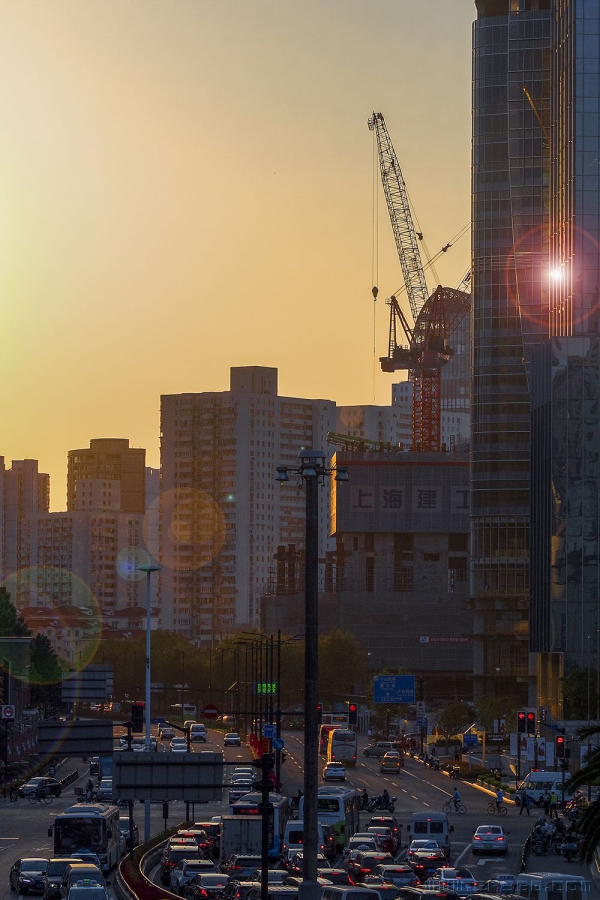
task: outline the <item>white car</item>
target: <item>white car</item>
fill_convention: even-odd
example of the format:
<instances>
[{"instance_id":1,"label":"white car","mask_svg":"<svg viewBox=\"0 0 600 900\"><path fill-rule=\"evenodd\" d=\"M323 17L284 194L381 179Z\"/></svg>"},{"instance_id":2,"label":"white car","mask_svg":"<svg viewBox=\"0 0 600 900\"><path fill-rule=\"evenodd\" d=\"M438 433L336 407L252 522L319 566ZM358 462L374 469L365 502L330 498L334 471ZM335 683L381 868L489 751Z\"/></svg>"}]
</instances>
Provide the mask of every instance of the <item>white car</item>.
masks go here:
<instances>
[{"instance_id":1,"label":"white car","mask_svg":"<svg viewBox=\"0 0 600 900\"><path fill-rule=\"evenodd\" d=\"M502 826L496 825L482 825L477 828L473 836L471 847L473 854L476 855L483 852L488 853L492 852L504 855L508 852L508 846L507 833Z\"/></svg>"},{"instance_id":2,"label":"white car","mask_svg":"<svg viewBox=\"0 0 600 900\"><path fill-rule=\"evenodd\" d=\"M237 733L227 733L224 737L224 746L241 746L241 736Z\"/></svg>"},{"instance_id":3,"label":"white car","mask_svg":"<svg viewBox=\"0 0 600 900\"><path fill-rule=\"evenodd\" d=\"M323 769L322 776L323 781L336 780L341 781L345 781L346 777L346 773L344 765L338 762L328 762Z\"/></svg>"},{"instance_id":4,"label":"white car","mask_svg":"<svg viewBox=\"0 0 600 900\"><path fill-rule=\"evenodd\" d=\"M462 897L468 894L473 893L479 890L479 883L471 871L471 870L465 867L443 867L438 869L434 875L425 882L425 887L429 889L440 890L453 890Z\"/></svg>"},{"instance_id":5,"label":"white car","mask_svg":"<svg viewBox=\"0 0 600 900\"><path fill-rule=\"evenodd\" d=\"M187 753L187 742L186 738L178 737L174 737L170 742L170 748L171 752L180 753Z\"/></svg>"}]
</instances>

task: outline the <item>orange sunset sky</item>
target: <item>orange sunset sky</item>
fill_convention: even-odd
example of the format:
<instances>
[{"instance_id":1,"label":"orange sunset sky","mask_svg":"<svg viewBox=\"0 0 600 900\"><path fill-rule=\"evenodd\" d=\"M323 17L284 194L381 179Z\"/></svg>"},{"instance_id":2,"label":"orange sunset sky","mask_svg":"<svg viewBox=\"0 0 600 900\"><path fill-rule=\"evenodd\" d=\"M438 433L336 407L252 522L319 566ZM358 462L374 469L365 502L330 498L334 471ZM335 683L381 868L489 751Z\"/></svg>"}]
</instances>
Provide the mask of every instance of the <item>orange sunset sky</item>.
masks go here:
<instances>
[{"instance_id":1,"label":"orange sunset sky","mask_svg":"<svg viewBox=\"0 0 600 900\"><path fill-rule=\"evenodd\" d=\"M5 0L0 6L0 301L2 308L0 452L7 460L34 457L52 478L52 510L65 509L67 450L87 446L92 437L128 437L134 446L146 447L148 465L159 465L159 394L227 390L230 365L277 366L281 395L330 398L341 404L390 403L392 376L374 370L372 283L376 277L381 294L376 309L376 356L386 354L387 297L403 283L383 196L378 184L379 273L374 276L373 137L366 124L373 109L384 113L429 250L434 254L470 221L471 23L476 14L473 0ZM469 234L438 263L440 281L456 287L469 264Z\"/></svg>"}]
</instances>

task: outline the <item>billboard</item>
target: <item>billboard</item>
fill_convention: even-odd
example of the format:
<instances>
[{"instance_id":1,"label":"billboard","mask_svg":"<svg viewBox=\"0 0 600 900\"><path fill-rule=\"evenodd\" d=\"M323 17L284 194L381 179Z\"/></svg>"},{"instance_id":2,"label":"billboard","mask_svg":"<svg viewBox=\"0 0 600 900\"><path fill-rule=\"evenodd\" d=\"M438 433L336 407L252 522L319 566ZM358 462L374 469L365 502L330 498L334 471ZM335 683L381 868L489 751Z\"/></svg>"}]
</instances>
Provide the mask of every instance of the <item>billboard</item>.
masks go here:
<instances>
[{"instance_id":1,"label":"billboard","mask_svg":"<svg viewBox=\"0 0 600 900\"><path fill-rule=\"evenodd\" d=\"M180 754L149 752L119 751L114 754L113 793L122 800L183 800L187 802L198 802L221 801L222 795L224 758L222 752L210 751Z\"/></svg>"},{"instance_id":2,"label":"billboard","mask_svg":"<svg viewBox=\"0 0 600 900\"><path fill-rule=\"evenodd\" d=\"M380 675L373 678L373 702L384 704L415 703L415 675Z\"/></svg>"}]
</instances>

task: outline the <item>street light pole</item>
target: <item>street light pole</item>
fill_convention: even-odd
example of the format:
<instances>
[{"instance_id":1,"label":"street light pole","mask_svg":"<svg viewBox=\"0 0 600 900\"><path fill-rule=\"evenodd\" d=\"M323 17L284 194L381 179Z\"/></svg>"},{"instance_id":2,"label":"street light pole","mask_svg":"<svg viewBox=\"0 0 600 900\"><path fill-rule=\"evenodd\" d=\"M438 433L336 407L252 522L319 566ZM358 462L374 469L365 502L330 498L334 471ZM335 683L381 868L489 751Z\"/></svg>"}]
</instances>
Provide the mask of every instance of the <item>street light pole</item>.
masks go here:
<instances>
[{"instance_id":1,"label":"street light pole","mask_svg":"<svg viewBox=\"0 0 600 900\"><path fill-rule=\"evenodd\" d=\"M151 747L151 653L151 573L161 570L159 565L148 564L137 566L138 570L146 573L146 656L145 709L145 751L150 753ZM146 843L150 840L150 801L145 799L145 822L144 837Z\"/></svg>"},{"instance_id":2,"label":"street light pole","mask_svg":"<svg viewBox=\"0 0 600 900\"><path fill-rule=\"evenodd\" d=\"M348 481L347 469L328 469L326 465L326 454L316 450L302 450L299 455L299 468L291 471L301 478L305 488L306 510L305 535L305 694L304 777L304 808L303 879L299 887L299 900L319 900L322 891L317 879L318 828L318 683L318 489L327 476L335 474L336 481ZM277 481L289 482L288 466L277 466Z\"/></svg>"}]
</instances>

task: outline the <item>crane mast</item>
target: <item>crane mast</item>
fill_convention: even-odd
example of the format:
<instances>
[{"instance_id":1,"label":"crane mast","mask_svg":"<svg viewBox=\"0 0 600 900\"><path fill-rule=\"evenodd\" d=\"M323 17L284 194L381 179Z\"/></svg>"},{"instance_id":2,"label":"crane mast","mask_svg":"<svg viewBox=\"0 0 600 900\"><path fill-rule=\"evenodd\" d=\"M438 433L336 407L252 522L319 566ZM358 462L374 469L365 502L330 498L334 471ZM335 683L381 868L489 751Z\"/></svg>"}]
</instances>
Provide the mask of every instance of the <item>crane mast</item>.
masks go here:
<instances>
[{"instance_id":1,"label":"crane mast","mask_svg":"<svg viewBox=\"0 0 600 900\"><path fill-rule=\"evenodd\" d=\"M385 196L406 290L414 322L416 322L419 312L429 296L409 203L408 194L399 163L382 114L374 112L368 122L369 129L375 132L377 142L382 184Z\"/></svg>"}]
</instances>

